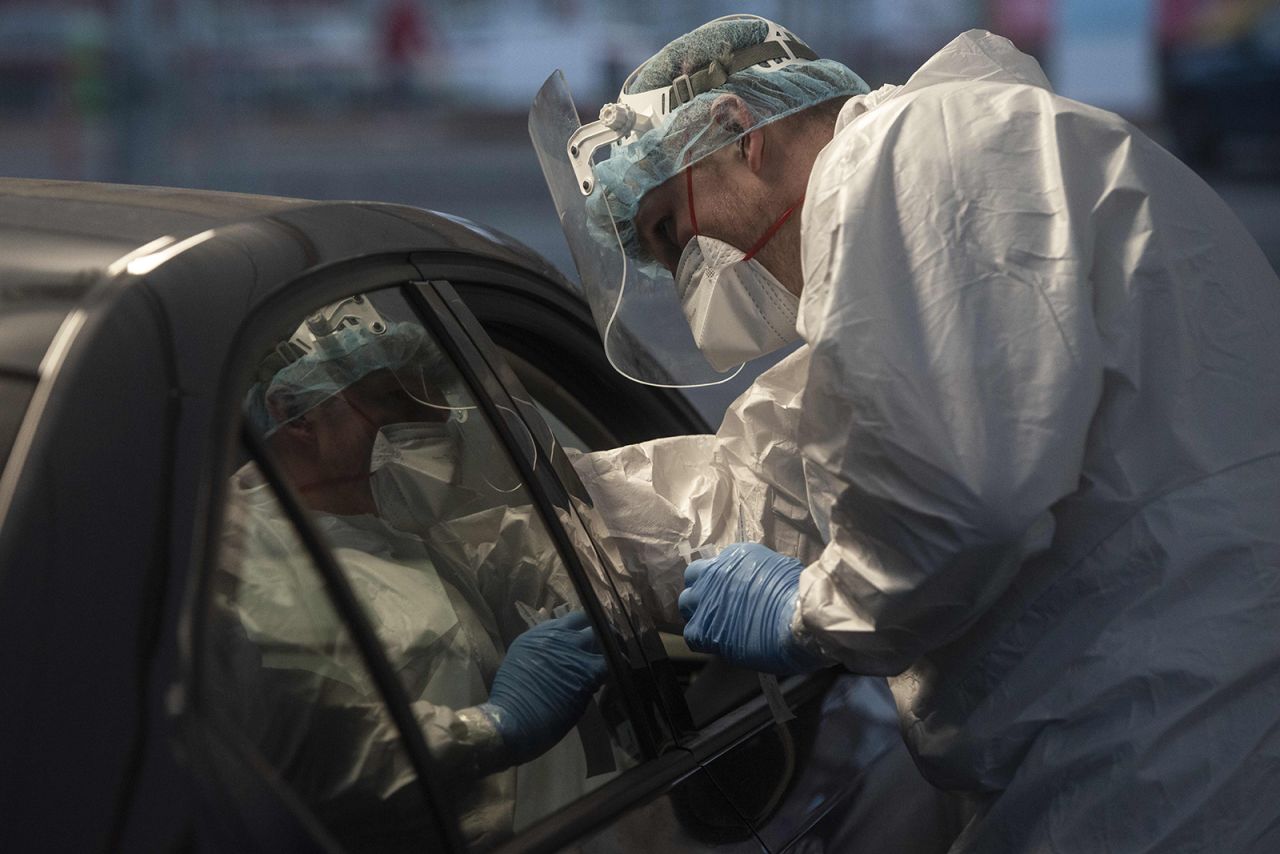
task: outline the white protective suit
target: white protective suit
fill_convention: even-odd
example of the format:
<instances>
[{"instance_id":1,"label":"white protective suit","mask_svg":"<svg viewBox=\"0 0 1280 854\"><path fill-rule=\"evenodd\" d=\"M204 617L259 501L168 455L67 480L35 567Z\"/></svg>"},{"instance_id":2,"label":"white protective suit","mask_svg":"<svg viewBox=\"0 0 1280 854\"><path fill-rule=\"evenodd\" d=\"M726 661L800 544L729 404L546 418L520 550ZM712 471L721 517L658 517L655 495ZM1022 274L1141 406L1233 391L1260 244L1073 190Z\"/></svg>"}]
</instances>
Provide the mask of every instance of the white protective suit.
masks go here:
<instances>
[{"instance_id":1,"label":"white protective suit","mask_svg":"<svg viewBox=\"0 0 1280 854\"><path fill-rule=\"evenodd\" d=\"M717 436L669 439L592 455L578 462L623 554L653 574L661 608L680 585L675 545L753 539L804 559L796 626L855 672L891 675L906 740L925 774L939 786L976 793L980 807L954 851L1280 851L1280 647L1280 280L1223 202L1187 168L1115 115L1054 95L1037 64L1001 38L974 30L955 39L905 84L850 99L812 170L802 216L804 281L798 329L809 345L760 377L731 410ZM821 551L756 535L766 526L819 533Z\"/></svg>"}]
</instances>

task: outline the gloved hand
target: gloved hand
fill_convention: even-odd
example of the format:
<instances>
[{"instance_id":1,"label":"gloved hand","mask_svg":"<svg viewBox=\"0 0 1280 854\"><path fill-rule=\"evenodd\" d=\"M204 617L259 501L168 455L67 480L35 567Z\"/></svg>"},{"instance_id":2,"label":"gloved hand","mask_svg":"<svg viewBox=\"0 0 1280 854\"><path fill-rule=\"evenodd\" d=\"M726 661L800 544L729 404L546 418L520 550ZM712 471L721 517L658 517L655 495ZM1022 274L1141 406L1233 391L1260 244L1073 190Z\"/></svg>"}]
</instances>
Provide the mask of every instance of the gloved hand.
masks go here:
<instances>
[{"instance_id":1,"label":"gloved hand","mask_svg":"<svg viewBox=\"0 0 1280 854\"><path fill-rule=\"evenodd\" d=\"M585 613L579 611L535 625L514 640L495 676L488 701L478 706L494 723L503 741L507 759L512 765L532 760L557 743L582 716L596 688L602 684L607 673L607 664Z\"/></svg>"},{"instance_id":2,"label":"gloved hand","mask_svg":"<svg viewBox=\"0 0 1280 854\"><path fill-rule=\"evenodd\" d=\"M678 606L686 621L684 636L689 647L696 651L718 654L730 663L751 669L781 675L810 672L830 663L819 655L803 648L792 633L791 624L797 604L799 579L803 566L798 560L779 554L760 544L744 543L729 546L714 558L692 561L685 572L685 590L679 595Z\"/></svg>"}]
</instances>

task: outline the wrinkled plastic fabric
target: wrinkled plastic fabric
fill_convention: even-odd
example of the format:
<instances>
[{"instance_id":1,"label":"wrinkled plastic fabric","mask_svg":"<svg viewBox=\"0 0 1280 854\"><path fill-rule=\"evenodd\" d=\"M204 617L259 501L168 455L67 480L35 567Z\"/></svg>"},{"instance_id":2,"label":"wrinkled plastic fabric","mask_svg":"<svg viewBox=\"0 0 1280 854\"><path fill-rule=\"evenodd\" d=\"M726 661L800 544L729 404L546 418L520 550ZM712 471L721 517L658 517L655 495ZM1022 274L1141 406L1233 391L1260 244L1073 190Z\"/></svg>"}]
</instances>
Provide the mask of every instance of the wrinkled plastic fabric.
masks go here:
<instances>
[{"instance_id":1,"label":"wrinkled plastic fabric","mask_svg":"<svg viewBox=\"0 0 1280 854\"><path fill-rule=\"evenodd\" d=\"M802 572L797 627L855 671L890 674L906 737L922 771L939 786L972 792L982 807L954 851L1280 851L1280 802L1267 796L1280 777L1280 342L1280 281L1231 211L1197 176L1118 117L1054 95L1036 63L996 36L971 31L948 45L905 84L851 99L811 174L802 220L804 275L799 328L809 346L759 379L730 412L718 436L653 442L579 460L585 478L635 504L649 488L663 499L642 509L609 502L621 553L654 563L659 590L671 582L680 536L713 540L735 525L737 488L723 484L749 435L753 459L795 458L778 468L804 475L788 492L806 497L823 547Z\"/></svg>"},{"instance_id":2,"label":"wrinkled plastic fabric","mask_svg":"<svg viewBox=\"0 0 1280 854\"><path fill-rule=\"evenodd\" d=\"M987 803L956 851L1278 850L1280 802L1259 796L1280 778L1280 338L1280 281L1224 203L1193 173L1118 117L1053 95L1036 64L997 36L976 32L961 36L876 104L850 102L811 174L802 221L805 283L798 328L812 348L800 434L812 510L829 546L801 577L799 626L855 671L902 675L893 680L908 742L926 774L938 785L982 793Z\"/></svg>"},{"instance_id":3,"label":"wrinkled plastic fabric","mask_svg":"<svg viewBox=\"0 0 1280 854\"><path fill-rule=\"evenodd\" d=\"M531 624L518 605L548 613L577 599L551 541L531 534L543 529L530 508L500 506L479 510L440 526L432 538L398 530L374 516L313 515L353 587L406 690L435 762L455 783L452 789L463 835L477 845L505 839L526 815L544 815L553 805L571 799L586 777L582 747L573 731L544 755L516 769L490 717L480 710L509 643ZM225 675L224 696L241 696L243 722L279 768L291 769L290 783L314 800L342 811L385 802L414 780L397 732L357 651L329 603L325 585L255 467L250 465L235 476L225 531L219 618L230 627L223 641L239 633L256 653L240 654ZM534 779L560 781L551 787L526 783Z\"/></svg>"},{"instance_id":4,"label":"wrinkled plastic fabric","mask_svg":"<svg viewBox=\"0 0 1280 854\"><path fill-rule=\"evenodd\" d=\"M671 437L589 454L568 453L592 501L594 513L583 515L596 536L626 569L646 609L659 626L680 632L683 622L677 606L687 564L696 556L715 555L734 542L755 541L808 564L819 557L824 545L807 506L805 481L796 438L800 417L801 388L808 369L809 349L804 346L759 377L727 411L717 434Z\"/></svg>"},{"instance_id":5,"label":"wrinkled plastic fabric","mask_svg":"<svg viewBox=\"0 0 1280 854\"><path fill-rule=\"evenodd\" d=\"M809 349L804 346L764 373L728 408L717 434L671 437L589 454L569 454L593 505L581 516L625 575L658 626L680 634L684 624L677 605L688 563L694 556L715 555L736 541L753 540L807 564L819 558L824 545L807 507L805 476L796 438L801 420L801 392L809 364ZM838 776L859 776L863 789L856 808L843 817L830 850L882 850L945 851L957 832L956 803L918 775L902 741L891 695L883 679L852 677L828 698L830 719L856 722L842 735L818 743L826 745L825 765L839 768ZM792 793L784 810L806 815L811 806L802 788Z\"/></svg>"},{"instance_id":6,"label":"wrinkled plastic fabric","mask_svg":"<svg viewBox=\"0 0 1280 854\"><path fill-rule=\"evenodd\" d=\"M753 130L833 98L868 92L868 87L855 73L836 61L805 59L772 71L753 66L733 74L722 85L698 95L672 113L664 124L651 129L629 144L611 146L608 157L594 165L596 185L588 201L589 224L598 241L610 247L620 239L624 250L636 260L652 262L638 239L633 222L642 196L668 179ZM669 43L638 70L624 94L632 94L667 86L679 75L699 70L721 55L726 45L735 50L761 43L769 33L769 24L757 18L712 21ZM728 112L717 109L726 95L737 96L746 104L753 121L747 128L739 126Z\"/></svg>"}]
</instances>

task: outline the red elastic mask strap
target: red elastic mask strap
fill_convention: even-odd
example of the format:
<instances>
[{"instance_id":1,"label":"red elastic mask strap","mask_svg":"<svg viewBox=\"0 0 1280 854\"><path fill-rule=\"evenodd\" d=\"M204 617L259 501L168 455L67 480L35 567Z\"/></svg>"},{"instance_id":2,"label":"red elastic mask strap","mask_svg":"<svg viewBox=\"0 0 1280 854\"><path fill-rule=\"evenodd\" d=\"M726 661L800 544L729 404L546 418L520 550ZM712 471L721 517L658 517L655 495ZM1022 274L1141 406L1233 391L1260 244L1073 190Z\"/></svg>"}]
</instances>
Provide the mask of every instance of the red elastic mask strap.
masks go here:
<instances>
[{"instance_id":1,"label":"red elastic mask strap","mask_svg":"<svg viewBox=\"0 0 1280 854\"><path fill-rule=\"evenodd\" d=\"M800 200L784 211L782 215L771 225L761 237L746 253L743 260L746 261L751 259L759 252L787 221L794 212L803 202L803 196Z\"/></svg>"},{"instance_id":2,"label":"red elastic mask strap","mask_svg":"<svg viewBox=\"0 0 1280 854\"><path fill-rule=\"evenodd\" d=\"M686 178L688 203L690 222L693 233L696 237L700 232L698 227L694 205L694 201L692 177L692 165L686 169Z\"/></svg>"}]
</instances>

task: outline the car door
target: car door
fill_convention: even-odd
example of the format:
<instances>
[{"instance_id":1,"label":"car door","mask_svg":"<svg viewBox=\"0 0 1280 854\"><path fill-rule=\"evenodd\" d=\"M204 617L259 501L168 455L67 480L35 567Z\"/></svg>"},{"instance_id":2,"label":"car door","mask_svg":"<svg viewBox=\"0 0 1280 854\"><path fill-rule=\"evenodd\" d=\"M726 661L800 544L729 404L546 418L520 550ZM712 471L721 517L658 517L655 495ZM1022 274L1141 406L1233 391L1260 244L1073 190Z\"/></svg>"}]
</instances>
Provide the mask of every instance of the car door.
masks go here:
<instances>
[{"instance_id":1,"label":"car door","mask_svg":"<svg viewBox=\"0 0 1280 854\"><path fill-rule=\"evenodd\" d=\"M629 580L606 558L601 561L625 601L670 717L675 721L683 745L692 750L730 801L780 848L841 801L851 788L850 774L830 775L813 773L808 764L820 720L834 718L833 726L849 724L844 686L834 692L839 701L823 703L837 677L830 673L790 680L770 702L757 675L690 652L676 633L659 632L645 613ZM619 432L632 438L649 427L649 438L680 416L643 426L635 413L655 410L679 412L678 404L662 398L673 394L622 381L595 347L591 355L580 351L574 372L559 370L557 349L568 349L569 330L562 330L551 346L535 349L523 345L530 330L517 328L513 317L487 303L485 282L471 280L454 289L453 283L437 283L448 301L475 305L507 347L492 347L478 321L472 324L469 312L455 311L509 390L554 469L577 513L590 514L590 501L563 449L590 450L617 445ZM783 801L799 780L805 801L781 812ZM865 726L848 726L844 741L866 737ZM632 395L623 418L610 396ZM561 306L562 323L584 308ZM589 393L605 389L600 406ZM592 384L585 395L580 390L584 380ZM502 286L509 296L515 285L509 282ZM639 403L650 396L659 399L650 405ZM531 394L526 383L539 390Z\"/></svg>"},{"instance_id":2,"label":"car door","mask_svg":"<svg viewBox=\"0 0 1280 854\"><path fill-rule=\"evenodd\" d=\"M747 824L674 735L669 709L619 592L595 552L555 473L527 404L511 397L477 347L464 310L444 286L388 280L350 268L297 281L269 308L257 312L241 340L269 343L231 383L248 413L239 452L218 475L212 530L219 538L195 601L184 738L204 794L206 822L229 850L556 850L571 842L589 851L652 850L656 838L666 850L701 850L714 842L759 847ZM324 411L344 409L358 384L395 373L400 393L425 379L405 380L384 364L308 407L298 388L318 389L335 379L288 347L318 311L347 301L359 302L370 329L382 325L431 352L434 390L445 376L449 392L435 399L455 431L456 468L474 474L465 497L452 473L443 492L413 494L425 510L385 530L383 512L343 512L329 480L309 481L299 455L310 431L333 429ZM455 712L482 702L507 644L527 627L564 610L585 610L609 664L609 679L572 730L548 752L516 767L479 767ZM270 395L287 367L291 397Z\"/></svg>"},{"instance_id":3,"label":"car door","mask_svg":"<svg viewBox=\"0 0 1280 854\"><path fill-rule=\"evenodd\" d=\"M786 680L779 687L782 698L764 696L758 675L688 650L678 632L655 632L637 605L637 631L649 640L650 662L673 719L681 722L680 739L699 756L708 773L772 851L803 840L816 848L837 851L858 845L907 851L944 850L963 823L963 809L921 779L901 740L895 707L884 681L833 672ZM553 283L532 274L496 277L475 269L450 271L450 284L484 331L471 333L494 344L490 357L517 400L533 402L529 419L560 470L560 477L582 514L591 515L590 500L560 450L591 451L668 435L709 432L705 423L678 391L645 386L622 379L605 359L586 305L563 283ZM624 576L616 584L625 592L628 582Z\"/></svg>"}]
</instances>

